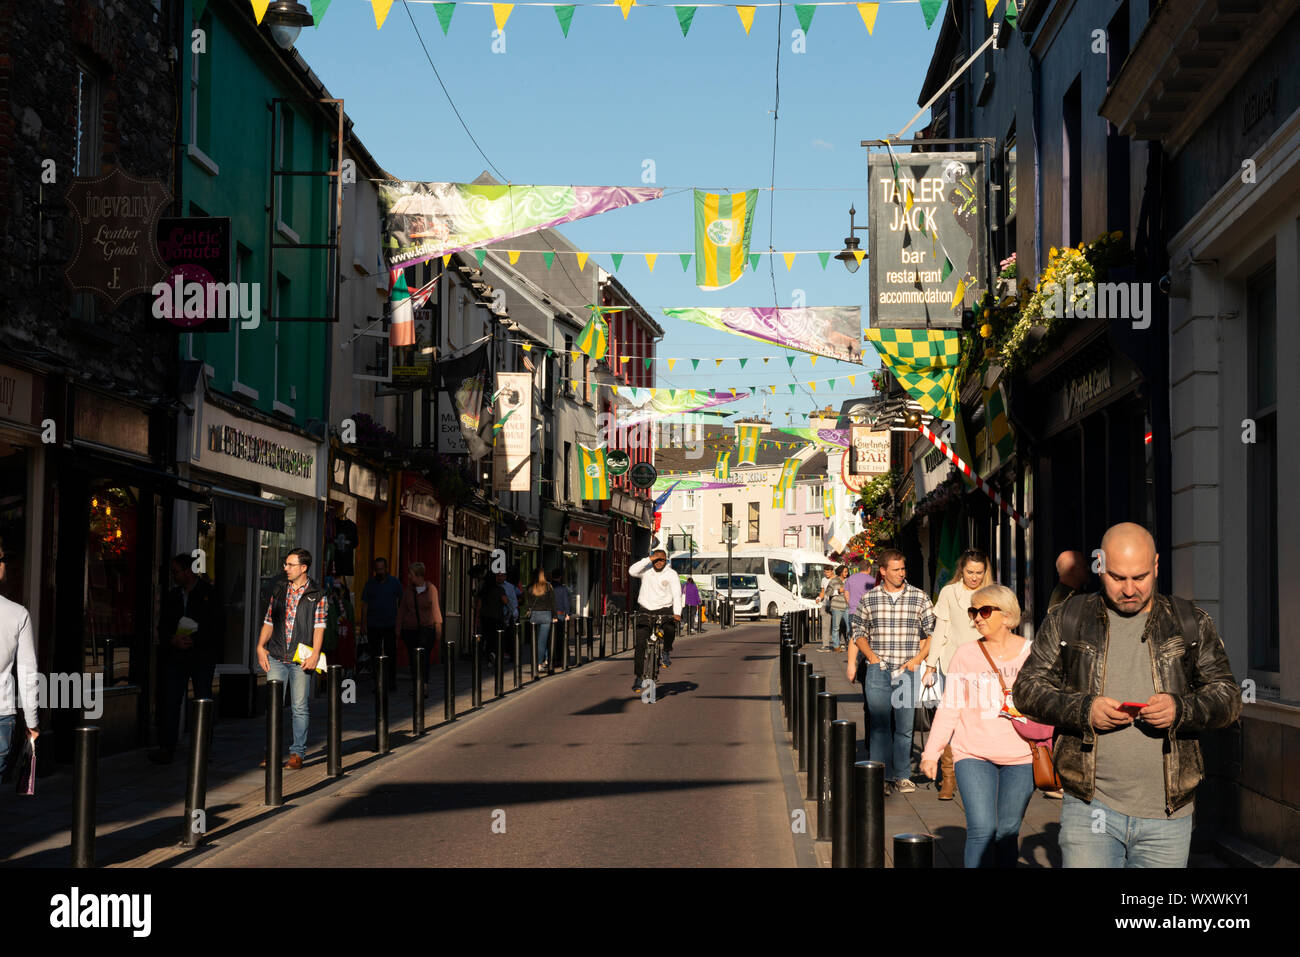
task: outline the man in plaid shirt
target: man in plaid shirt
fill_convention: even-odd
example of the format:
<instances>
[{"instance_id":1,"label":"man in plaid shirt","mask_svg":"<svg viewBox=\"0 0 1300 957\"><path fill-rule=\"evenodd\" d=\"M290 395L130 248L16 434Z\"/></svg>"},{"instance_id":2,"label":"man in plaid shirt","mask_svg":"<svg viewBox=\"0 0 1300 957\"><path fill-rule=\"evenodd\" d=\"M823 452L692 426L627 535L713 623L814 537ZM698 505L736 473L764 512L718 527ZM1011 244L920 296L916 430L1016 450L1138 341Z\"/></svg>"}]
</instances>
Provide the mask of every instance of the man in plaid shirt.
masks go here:
<instances>
[{"instance_id":1,"label":"man in plaid shirt","mask_svg":"<svg viewBox=\"0 0 1300 957\"><path fill-rule=\"evenodd\" d=\"M884 763L886 781L902 793L916 790L910 779L914 709L919 693L918 670L925 661L937 620L929 597L917 587L906 583L906 563L902 552L888 548L880 557L881 585L864 593L850 619L851 635L860 654L850 665L849 676L852 681L858 668L863 668L864 706L868 721L868 758Z\"/></svg>"},{"instance_id":2,"label":"man in plaid shirt","mask_svg":"<svg viewBox=\"0 0 1300 957\"><path fill-rule=\"evenodd\" d=\"M309 708L311 677L319 659L327 622L325 594L307 575L313 558L307 549L298 548L289 552L284 564L287 581L279 583L273 593L264 621L257 648L258 660L268 679L287 683L291 699L293 740L285 768L296 769L303 767L309 724ZM294 651L301 644L309 645L313 650L300 666L293 663Z\"/></svg>"}]
</instances>

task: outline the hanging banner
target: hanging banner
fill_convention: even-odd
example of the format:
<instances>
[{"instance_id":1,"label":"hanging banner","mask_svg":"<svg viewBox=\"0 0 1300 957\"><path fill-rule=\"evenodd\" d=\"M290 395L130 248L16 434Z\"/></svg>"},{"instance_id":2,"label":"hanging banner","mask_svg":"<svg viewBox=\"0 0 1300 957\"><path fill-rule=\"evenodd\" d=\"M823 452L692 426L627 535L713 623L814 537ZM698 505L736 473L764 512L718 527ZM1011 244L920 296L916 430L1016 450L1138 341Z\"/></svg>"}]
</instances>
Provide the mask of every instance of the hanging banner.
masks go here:
<instances>
[{"instance_id":1,"label":"hanging banner","mask_svg":"<svg viewBox=\"0 0 1300 957\"><path fill-rule=\"evenodd\" d=\"M727 480L730 476L730 461L731 451L718 453L714 474L716 479L720 481Z\"/></svg>"},{"instance_id":2,"label":"hanging banner","mask_svg":"<svg viewBox=\"0 0 1300 957\"><path fill-rule=\"evenodd\" d=\"M778 484L780 488L787 489L793 488L796 479L797 473L802 463L801 460L792 457L785 460L783 465L780 479Z\"/></svg>"},{"instance_id":3,"label":"hanging banner","mask_svg":"<svg viewBox=\"0 0 1300 957\"><path fill-rule=\"evenodd\" d=\"M867 338L876 349L881 358L911 397L919 403L925 413L945 421L952 420L955 415L955 373L961 357L960 332L937 329L912 329L908 328L878 329L873 327L867 331Z\"/></svg>"},{"instance_id":4,"label":"hanging banner","mask_svg":"<svg viewBox=\"0 0 1300 957\"><path fill-rule=\"evenodd\" d=\"M683 491L706 491L716 489L728 489L745 487L745 483L730 481L725 482L701 480L679 479L661 474L656 479L652 487L653 491L659 492L676 485Z\"/></svg>"},{"instance_id":5,"label":"hanging banner","mask_svg":"<svg viewBox=\"0 0 1300 957\"><path fill-rule=\"evenodd\" d=\"M1008 419L1006 398L1002 383L998 381L991 390L983 390L985 410L984 418L986 451L981 461L980 476L986 478L1008 461L1015 449L1015 438Z\"/></svg>"},{"instance_id":6,"label":"hanging banner","mask_svg":"<svg viewBox=\"0 0 1300 957\"><path fill-rule=\"evenodd\" d=\"M669 390L660 387L655 394L633 411L619 417L618 425L628 426L655 419L661 416L695 411L748 398L751 393L745 392L718 391L712 399L701 391L683 389ZM619 393L621 399L628 390L624 388Z\"/></svg>"},{"instance_id":7,"label":"hanging banner","mask_svg":"<svg viewBox=\"0 0 1300 957\"><path fill-rule=\"evenodd\" d=\"M696 283L699 288L708 291L724 288L741 279L748 254L758 190L752 190L731 194L714 194L696 190L695 195L695 248L697 272Z\"/></svg>"},{"instance_id":8,"label":"hanging banner","mask_svg":"<svg viewBox=\"0 0 1300 957\"><path fill-rule=\"evenodd\" d=\"M739 464L756 464L756 455L761 427L756 425L738 425L737 430L737 439L739 451Z\"/></svg>"},{"instance_id":9,"label":"hanging banner","mask_svg":"<svg viewBox=\"0 0 1300 957\"><path fill-rule=\"evenodd\" d=\"M859 364L863 361L860 343L861 325L861 309L857 306L807 307L803 308L759 307L667 308L663 310L665 315L785 348Z\"/></svg>"},{"instance_id":10,"label":"hanging banner","mask_svg":"<svg viewBox=\"0 0 1300 957\"><path fill-rule=\"evenodd\" d=\"M445 255L592 216L614 209L660 198L663 190L649 187L545 186L388 181L376 184L385 220L385 255L389 267L415 264Z\"/></svg>"},{"instance_id":11,"label":"hanging banner","mask_svg":"<svg viewBox=\"0 0 1300 957\"><path fill-rule=\"evenodd\" d=\"M925 152L900 153L875 151L869 155L869 273L872 328L915 328L960 329L963 304L981 298L988 271L984 165L979 153Z\"/></svg>"},{"instance_id":12,"label":"hanging banner","mask_svg":"<svg viewBox=\"0 0 1300 957\"><path fill-rule=\"evenodd\" d=\"M601 500L610 498L610 487L605 448L591 449L579 444L581 475L581 500Z\"/></svg>"},{"instance_id":13,"label":"hanging banner","mask_svg":"<svg viewBox=\"0 0 1300 957\"><path fill-rule=\"evenodd\" d=\"M533 432L531 403L532 393L532 377L530 373L499 373L496 382L498 393L495 412L496 421L502 425L497 435L493 460L493 491L529 491L531 487L531 444Z\"/></svg>"},{"instance_id":14,"label":"hanging banner","mask_svg":"<svg viewBox=\"0 0 1300 957\"><path fill-rule=\"evenodd\" d=\"M450 395L461 430L471 456L476 459L487 453L487 445L478 433L483 425L482 414L490 374L489 361L489 343L485 343L477 348L459 357L437 363L442 388Z\"/></svg>"},{"instance_id":15,"label":"hanging banner","mask_svg":"<svg viewBox=\"0 0 1300 957\"><path fill-rule=\"evenodd\" d=\"M849 443L849 429L826 429L816 430L808 428L781 428L779 431L813 441L820 446L826 446L838 448L847 448Z\"/></svg>"}]
</instances>

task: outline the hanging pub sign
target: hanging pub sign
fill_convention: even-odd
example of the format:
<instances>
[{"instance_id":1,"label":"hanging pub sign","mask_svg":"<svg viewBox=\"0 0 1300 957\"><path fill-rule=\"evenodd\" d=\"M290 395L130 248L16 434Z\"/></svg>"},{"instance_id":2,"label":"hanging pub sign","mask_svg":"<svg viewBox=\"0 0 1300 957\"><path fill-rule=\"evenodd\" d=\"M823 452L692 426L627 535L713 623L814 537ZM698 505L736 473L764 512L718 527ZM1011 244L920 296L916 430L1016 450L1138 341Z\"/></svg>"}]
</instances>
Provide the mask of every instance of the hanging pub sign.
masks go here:
<instances>
[{"instance_id":1,"label":"hanging pub sign","mask_svg":"<svg viewBox=\"0 0 1300 957\"><path fill-rule=\"evenodd\" d=\"M633 485L638 488L649 488L653 486L658 476L657 469L649 462L641 461L632 465L629 471L629 476Z\"/></svg>"},{"instance_id":2,"label":"hanging pub sign","mask_svg":"<svg viewBox=\"0 0 1300 957\"><path fill-rule=\"evenodd\" d=\"M631 465L630 458L627 452L620 450L616 450L611 452L607 455L606 466L609 472L613 476L620 476L626 473Z\"/></svg>"},{"instance_id":3,"label":"hanging pub sign","mask_svg":"<svg viewBox=\"0 0 1300 957\"><path fill-rule=\"evenodd\" d=\"M852 491L859 491L865 482L881 474L888 472L891 466L891 431L874 431L868 426L856 425L851 427L851 445L846 453L842 466L848 465L842 476L847 487Z\"/></svg>"},{"instance_id":4,"label":"hanging pub sign","mask_svg":"<svg viewBox=\"0 0 1300 957\"><path fill-rule=\"evenodd\" d=\"M240 289L230 283L231 243L231 221L229 217L164 217L159 219L156 235L158 253L169 271L162 281L169 290L164 294L169 300L154 312L161 329L179 332L224 333L230 331L230 319L242 317L241 308L251 316L252 304L248 300L256 288L256 284L248 284L248 289Z\"/></svg>"},{"instance_id":5,"label":"hanging pub sign","mask_svg":"<svg viewBox=\"0 0 1300 957\"><path fill-rule=\"evenodd\" d=\"M96 177L78 177L73 180L65 196L78 227L78 240L64 275L73 292L92 293L104 298L114 310L127 296L151 290L169 271L158 253L155 242L158 219L170 196L166 187L158 181L139 179L114 166L107 174Z\"/></svg>"},{"instance_id":6,"label":"hanging pub sign","mask_svg":"<svg viewBox=\"0 0 1300 957\"><path fill-rule=\"evenodd\" d=\"M532 378L530 373L497 373L498 393L494 431L496 435L493 462L493 491L529 491L531 487L531 443L533 430L531 405L532 393Z\"/></svg>"},{"instance_id":7,"label":"hanging pub sign","mask_svg":"<svg viewBox=\"0 0 1300 957\"><path fill-rule=\"evenodd\" d=\"M905 153L888 150L872 152L869 158L869 238L871 325L875 328L961 329L963 307L978 300L987 281L988 267L984 164L979 154L963 152Z\"/></svg>"}]
</instances>

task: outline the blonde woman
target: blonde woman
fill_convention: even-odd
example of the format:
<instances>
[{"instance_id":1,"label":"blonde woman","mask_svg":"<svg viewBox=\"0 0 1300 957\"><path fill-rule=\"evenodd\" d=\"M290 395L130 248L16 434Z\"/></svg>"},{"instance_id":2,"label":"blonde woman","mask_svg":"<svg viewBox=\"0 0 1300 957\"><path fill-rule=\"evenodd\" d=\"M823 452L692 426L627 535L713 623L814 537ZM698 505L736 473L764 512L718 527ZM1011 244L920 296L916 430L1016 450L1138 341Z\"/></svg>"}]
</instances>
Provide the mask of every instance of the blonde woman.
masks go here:
<instances>
[{"instance_id":1,"label":"blonde woman","mask_svg":"<svg viewBox=\"0 0 1300 957\"><path fill-rule=\"evenodd\" d=\"M978 549L973 548L965 550L958 559L956 577L941 589L935 608L937 623L926 664L928 669L938 669L939 689L941 693L953 654L963 645L979 639L980 635L967 613L974 591L993 583L987 554ZM952 800L956 784L952 751L950 747L944 749L940 764L943 776L938 797L942 800ZM933 683L935 672L927 669L925 684Z\"/></svg>"},{"instance_id":2,"label":"blonde woman","mask_svg":"<svg viewBox=\"0 0 1300 957\"><path fill-rule=\"evenodd\" d=\"M1015 867L1018 860L1018 832L1034 788L1032 757L1029 743L1016 729L1014 705L1002 688L1010 689L1029 656L1031 642L1010 632L1020 622L1021 610L1014 593L1004 586L995 584L976 590L966 611L981 636L979 640L962 645L952 654L948 679L920 765L921 772L932 780L937 776L939 754L951 743L967 821L965 867Z\"/></svg>"}]
</instances>

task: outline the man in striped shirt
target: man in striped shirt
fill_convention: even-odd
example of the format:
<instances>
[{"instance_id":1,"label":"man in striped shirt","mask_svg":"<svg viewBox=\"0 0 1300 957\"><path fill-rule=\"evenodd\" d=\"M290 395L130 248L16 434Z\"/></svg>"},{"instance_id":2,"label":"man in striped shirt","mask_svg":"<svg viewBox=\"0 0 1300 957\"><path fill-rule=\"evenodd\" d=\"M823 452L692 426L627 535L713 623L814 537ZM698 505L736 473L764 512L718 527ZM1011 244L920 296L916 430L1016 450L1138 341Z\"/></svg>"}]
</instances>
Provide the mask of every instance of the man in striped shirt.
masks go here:
<instances>
[{"instance_id":1,"label":"man in striped shirt","mask_svg":"<svg viewBox=\"0 0 1300 957\"><path fill-rule=\"evenodd\" d=\"M308 549L296 548L289 553L284 563L287 581L281 582L274 591L265 617L257 648L258 660L268 679L287 683L291 701L293 740L285 767L295 769L303 767L310 719L309 708L311 677L319 660L327 622L325 592L308 577L312 558ZM298 645L308 645L312 651L299 666L292 661Z\"/></svg>"},{"instance_id":2,"label":"man in striped shirt","mask_svg":"<svg viewBox=\"0 0 1300 957\"><path fill-rule=\"evenodd\" d=\"M881 585L864 593L850 619L850 632L861 656L856 664L863 669L864 707L867 718L869 759L884 763L886 781L904 793L916 790L910 779L914 710L919 694L922 669L937 622L930 598L918 588L906 583L906 562L902 552L888 548L880 557Z\"/></svg>"}]
</instances>

